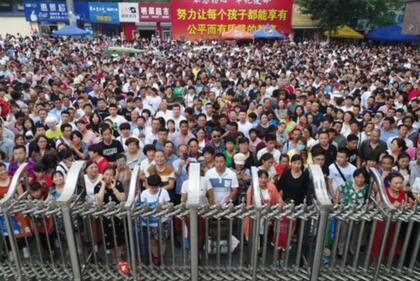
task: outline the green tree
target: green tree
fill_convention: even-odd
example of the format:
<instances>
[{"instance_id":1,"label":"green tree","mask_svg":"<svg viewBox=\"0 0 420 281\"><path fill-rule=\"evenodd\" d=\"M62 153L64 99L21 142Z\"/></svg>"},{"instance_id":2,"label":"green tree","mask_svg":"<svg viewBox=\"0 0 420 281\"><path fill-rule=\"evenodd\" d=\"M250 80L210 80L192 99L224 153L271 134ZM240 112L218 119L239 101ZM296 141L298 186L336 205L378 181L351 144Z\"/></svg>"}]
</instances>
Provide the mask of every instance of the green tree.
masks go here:
<instances>
[{"instance_id":1,"label":"green tree","mask_svg":"<svg viewBox=\"0 0 420 281\"><path fill-rule=\"evenodd\" d=\"M379 25L390 24L394 22L393 11L400 9L404 6L403 0L297 0L296 2L299 4L303 12L311 15L312 18L319 21L319 25L322 30L333 30L339 26L346 24L351 26L359 19L367 20L371 25L375 26Z\"/></svg>"}]
</instances>

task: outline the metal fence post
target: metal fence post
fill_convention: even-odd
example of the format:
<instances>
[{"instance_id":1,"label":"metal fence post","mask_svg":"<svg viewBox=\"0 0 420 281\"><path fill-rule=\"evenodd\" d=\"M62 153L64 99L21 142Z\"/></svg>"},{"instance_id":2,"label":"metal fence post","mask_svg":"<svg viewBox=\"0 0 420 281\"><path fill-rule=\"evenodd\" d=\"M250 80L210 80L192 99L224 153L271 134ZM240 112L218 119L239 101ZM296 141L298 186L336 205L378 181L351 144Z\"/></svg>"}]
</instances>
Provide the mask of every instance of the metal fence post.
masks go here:
<instances>
[{"instance_id":1,"label":"metal fence post","mask_svg":"<svg viewBox=\"0 0 420 281\"><path fill-rule=\"evenodd\" d=\"M251 255L252 277L253 281L257 280L256 274L257 276L258 257L259 235L260 222L261 218L261 214L262 202L260 190L258 176L258 172L257 168L253 166L251 167L252 185L252 201L253 207L254 205L256 209L255 216L255 220L252 224L252 246Z\"/></svg>"},{"instance_id":2,"label":"metal fence post","mask_svg":"<svg viewBox=\"0 0 420 281\"><path fill-rule=\"evenodd\" d=\"M73 274L73 280L78 281L82 280L81 274L80 263L73 228L71 212L70 205L76 190L80 172L83 170L85 163L84 161L75 161L72 165L66 177L66 180L63 192L57 200L60 205L61 212L62 212L65 234L69 252L71 265Z\"/></svg>"},{"instance_id":3,"label":"metal fence post","mask_svg":"<svg viewBox=\"0 0 420 281\"><path fill-rule=\"evenodd\" d=\"M81 275L80 264L74 234L72 223L72 219L69 205L63 204L61 208L63 219L65 234L68 247L73 274L73 280L78 281L82 280Z\"/></svg>"},{"instance_id":4,"label":"metal fence post","mask_svg":"<svg viewBox=\"0 0 420 281\"><path fill-rule=\"evenodd\" d=\"M17 191L17 189L20 184L21 176L25 176L27 163L21 165L15 173L10 184L8 191L2 199L0 199L0 204L1 210L3 214L6 225L9 240L11 249L13 254L14 264L15 262L16 268L17 280L23 280L22 271L22 266L19 254L19 250L17 246L16 240L14 236L14 231L7 211L9 206L9 201L13 199Z\"/></svg>"},{"instance_id":5,"label":"metal fence post","mask_svg":"<svg viewBox=\"0 0 420 281\"><path fill-rule=\"evenodd\" d=\"M389 235L388 234L390 227L393 215L397 209L390 201L387 195L386 196L385 186L381 176L376 168L370 168L370 173L373 179L373 181L377 186L381 205L380 203L379 205L385 218L385 224L384 231L382 237L382 241L379 252L377 263L374 271L374 275L372 280L378 280L378 277L381 266L382 259L385 252L386 243Z\"/></svg>"},{"instance_id":6,"label":"metal fence post","mask_svg":"<svg viewBox=\"0 0 420 281\"><path fill-rule=\"evenodd\" d=\"M333 206L329 195L327 189L323 172L319 165L310 165L309 169L311 177L313 184L315 196L320 209L319 221L318 225L317 238L315 249L314 257L312 266L310 280L314 281L318 280L321 268L321 264L324 247L329 214Z\"/></svg>"},{"instance_id":7,"label":"metal fence post","mask_svg":"<svg viewBox=\"0 0 420 281\"><path fill-rule=\"evenodd\" d=\"M187 203L187 206L189 210L190 220L190 236L191 258L191 281L198 281L198 217L198 211L200 191L200 163L191 163L189 167L189 177L188 181L189 187L189 191Z\"/></svg>"},{"instance_id":8,"label":"metal fence post","mask_svg":"<svg viewBox=\"0 0 420 281\"><path fill-rule=\"evenodd\" d=\"M329 214L329 210L324 208L321 208L320 212L319 223L317 233L317 237L315 250L313 264L311 274L311 281L315 281L318 279L320 271L322 258L324 247L327 227Z\"/></svg>"},{"instance_id":9,"label":"metal fence post","mask_svg":"<svg viewBox=\"0 0 420 281\"><path fill-rule=\"evenodd\" d=\"M12 226L6 209L3 209L3 215L7 230L8 234L9 234L8 237L11 249L13 256L14 262L16 266L17 281L18 280L22 280L22 271L21 269L22 267L19 255L19 251L17 245L14 235L14 231Z\"/></svg>"},{"instance_id":10,"label":"metal fence post","mask_svg":"<svg viewBox=\"0 0 420 281\"><path fill-rule=\"evenodd\" d=\"M128 230L129 244L129 250L131 257L131 269L133 280L136 281L137 279L137 269L136 254L135 239L134 235L138 235L137 230L135 233L133 229L132 208L135 203L137 187L139 174L140 170L140 166L135 166L132 172L127 200L125 204L125 207L127 211ZM140 257L140 250L138 254ZM137 223L135 219L134 223Z\"/></svg>"}]
</instances>

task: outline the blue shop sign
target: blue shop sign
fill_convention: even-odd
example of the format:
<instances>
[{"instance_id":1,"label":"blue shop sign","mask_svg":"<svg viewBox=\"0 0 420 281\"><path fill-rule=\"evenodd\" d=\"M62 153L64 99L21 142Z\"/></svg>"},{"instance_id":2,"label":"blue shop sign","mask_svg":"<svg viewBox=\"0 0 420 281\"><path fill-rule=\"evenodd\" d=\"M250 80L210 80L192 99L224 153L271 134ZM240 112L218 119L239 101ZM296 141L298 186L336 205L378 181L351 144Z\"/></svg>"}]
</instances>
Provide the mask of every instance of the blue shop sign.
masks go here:
<instances>
[{"instance_id":1,"label":"blue shop sign","mask_svg":"<svg viewBox=\"0 0 420 281\"><path fill-rule=\"evenodd\" d=\"M52 2L40 1L25 1L24 6L24 11L25 17L28 21L35 22L62 22L68 20L68 14L66 4L64 1L56 1Z\"/></svg>"},{"instance_id":2,"label":"blue shop sign","mask_svg":"<svg viewBox=\"0 0 420 281\"><path fill-rule=\"evenodd\" d=\"M75 9L76 19L81 21L88 22L90 21L89 12L89 3L87 2L75 2L74 5Z\"/></svg>"},{"instance_id":3,"label":"blue shop sign","mask_svg":"<svg viewBox=\"0 0 420 281\"><path fill-rule=\"evenodd\" d=\"M119 24L119 12L118 3L109 3L93 2L89 2L89 11L90 21L96 23L98 23Z\"/></svg>"}]
</instances>

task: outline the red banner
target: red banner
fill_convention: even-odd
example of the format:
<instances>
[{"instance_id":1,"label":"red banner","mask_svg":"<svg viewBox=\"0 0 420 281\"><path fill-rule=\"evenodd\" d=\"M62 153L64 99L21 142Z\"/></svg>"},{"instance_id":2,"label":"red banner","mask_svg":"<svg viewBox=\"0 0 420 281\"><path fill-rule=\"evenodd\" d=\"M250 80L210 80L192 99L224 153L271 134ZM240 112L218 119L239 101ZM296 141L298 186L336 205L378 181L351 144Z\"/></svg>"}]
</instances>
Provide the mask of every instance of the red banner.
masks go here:
<instances>
[{"instance_id":1,"label":"red banner","mask_svg":"<svg viewBox=\"0 0 420 281\"><path fill-rule=\"evenodd\" d=\"M161 3L139 3L139 7L140 21L143 22L169 22L171 18L171 13L170 6L169 4Z\"/></svg>"},{"instance_id":2,"label":"red banner","mask_svg":"<svg viewBox=\"0 0 420 281\"><path fill-rule=\"evenodd\" d=\"M293 0L173 0L171 4L171 12L172 34L175 39L195 40L202 39L216 39L220 38L222 33L231 30L237 26L249 32L254 32L261 28L267 23L272 25L275 29L286 34L290 34Z\"/></svg>"}]
</instances>

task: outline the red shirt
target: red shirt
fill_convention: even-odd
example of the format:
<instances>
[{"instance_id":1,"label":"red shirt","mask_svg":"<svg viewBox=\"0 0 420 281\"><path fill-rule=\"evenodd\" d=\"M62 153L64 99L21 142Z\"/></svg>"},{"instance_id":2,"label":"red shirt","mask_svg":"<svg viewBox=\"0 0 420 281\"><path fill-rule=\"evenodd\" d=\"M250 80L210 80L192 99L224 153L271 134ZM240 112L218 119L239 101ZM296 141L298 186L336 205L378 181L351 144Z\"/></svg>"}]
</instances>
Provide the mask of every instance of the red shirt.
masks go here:
<instances>
[{"instance_id":1,"label":"red shirt","mask_svg":"<svg viewBox=\"0 0 420 281\"><path fill-rule=\"evenodd\" d=\"M109 162L107 159L103 158L103 159L98 162L97 161L98 168L98 172L101 174L103 174L104 171L107 166L108 166Z\"/></svg>"},{"instance_id":2,"label":"red shirt","mask_svg":"<svg viewBox=\"0 0 420 281\"><path fill-rule=\"evenodd\" d=\"M279 164L275 164L275 166L274 167L277 175L280 176L285 172L288 170L286 169L285 169Z\"/></svg>"},{"instance_id":3,"label":"red shirt","mask_svg":"<svg viewBox=\"0 0 420 281\"><path fill-rule=\"evenodd\" d=\"M52 180L49 176L45 175L42 181L43 182L42 184L40 180L34 178L31 184L33 184L35 182L41 183L42 186L42 197L44 198L48 195L50 187L53 185L53 181Z\"/></svg>"},{"instance_id":4,"label":"red shirt","mask_svg":"<svg viewBox=\"0 0 420 281\"><path fill-rule=\"evenodd\" d=\"M410 102L413 99L418 98L416 97L420 96L420 89L413 89L409 92L408 99Z\"/></svg>"}]
</instances>

